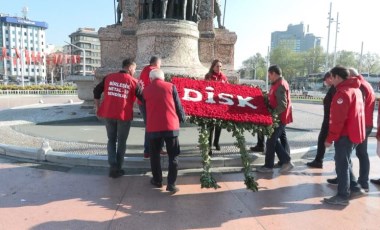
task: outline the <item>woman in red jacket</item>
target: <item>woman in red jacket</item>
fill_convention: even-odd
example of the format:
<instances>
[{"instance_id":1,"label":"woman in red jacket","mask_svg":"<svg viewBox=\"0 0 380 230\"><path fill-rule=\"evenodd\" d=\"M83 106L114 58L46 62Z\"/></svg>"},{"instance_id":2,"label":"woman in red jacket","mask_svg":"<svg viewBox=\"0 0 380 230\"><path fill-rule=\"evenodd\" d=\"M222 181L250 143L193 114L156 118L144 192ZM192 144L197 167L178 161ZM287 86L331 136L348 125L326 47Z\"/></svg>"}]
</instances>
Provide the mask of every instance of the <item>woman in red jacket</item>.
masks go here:
<instances>
[{"instance_id":1,"label":"woman in red jacket","mask_svg":"<svg viewBox=\"0 0 380 230\"><path fill-rule=\"evenodd\" d=\"M219 81L223 83L228 83L228 81L227 77L223 74L221 70L222 68L222 62L217 59L212 62L212 63L208 73L205 76L205 80L214 81ZM216 149L216 150L220 151L219 141L221 133L221 127L219 126L210 125L209 128L209 134L210 132L209 139L209 143L210 149L209 153L210 157L212 154L212 149L211 151L214 128L215 130L214 145Z\"/></svg>"}]
</instances>

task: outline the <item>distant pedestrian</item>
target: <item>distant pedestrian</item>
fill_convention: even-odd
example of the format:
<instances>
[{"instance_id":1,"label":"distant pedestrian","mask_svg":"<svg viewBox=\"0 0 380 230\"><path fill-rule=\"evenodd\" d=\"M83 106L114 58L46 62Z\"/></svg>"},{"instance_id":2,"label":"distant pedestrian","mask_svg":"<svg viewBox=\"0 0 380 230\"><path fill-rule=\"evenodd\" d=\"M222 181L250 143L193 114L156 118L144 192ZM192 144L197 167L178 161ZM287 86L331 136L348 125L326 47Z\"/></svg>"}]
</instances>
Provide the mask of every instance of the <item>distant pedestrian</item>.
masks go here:
<instances>
[{"instance_id":1,"label":"distant pedestrian","mask_svg":"<svg viewBox=\"0 0 380 230\"><path fill-rule=\"evenodd\" d=\"M278 127L275 127L273 132L271 136L267 139L266 143L265 156L265 162L264 166L257 168L257 172L273 172L275 156L275 153L277 153L281 167L280 172L285 173L291 170L294 166L291 161L289 146L285 133L285 126L293 121L292 113L292 109L290 97L290 91L289 86L287 82L282 76L282 71L280 67L276 65L273 65L268 68L268 77L271 82L271 88L268 95L269 104L274 113L278 115L280 121ZM281 135L284 135L284 141L283 145L279 139Z\"/></svg>"},{"instance_id":2,"label":"distant pedestrian","mask_svg":"<svg viewBox=\"0 0 380 230\"><path fill-rule=\"evenodd\" d=\"M150 182L153 185L160 188L162 187L162 174L160 154L161 145L162 141L165 141L169 162L167 184L166 190L173 193L177 192L179 190L176 186L175 182L177 177L178 157L180 153L180 147L178 138L180 127L179 123L185 121L185 115L175 86L171 83L164 81L164 74L162 70L158 69L154 69L150 73L151 84L145 87L143 91L143 102L146 109L146 128L149 136L150 159L152 173L153 177Z\"/></svg>"},{"instance_id":3,"label":"distant pedestrian","mask_svg":"<svg viewBox=\"0 0 380 230\"><path fill-rule=\"evenodd\" d=\"M94 94L95 108L97 116L104 118L108 140L107 144L108 162L110 166L109 177L116 178L124 175L124 170L122 169L126 147L126 143L129 133L131 122L133 118L133 105L137 96L141 97L141 89L133 76L137 65L130 59L125 59L122 64L123 70L117 73L112 73L108 75L94 88L93 92ZM102 93L104 98L102 102L100 100Z\"/></svg>"},{"instance_id":4,"label":"distant pedestrian","mask_svg":"<svg viewBox=\"0 0 380 230\"><path fill-rule=\"evenodd\" d=\"M326 150L325 143L328 132L329 126L330 108L332 100L333 97L336 91L336 90L333 84L333 79L330 72L327 72L324 76L324 84L329 87L330 87L323 100L324 115L320 132L319 133L317 145L317 152L316 156L314 160L305 164L309 167L314 168L323 168L323 161Z\"/></svg>"},{"instance_id":5,"label":"distant pedestrian","mask_svg":"<svg viewBox=\"0 0 380 230\"><path fill-rule=\"evenodd\" d=\"M348 69L340 66L336 66L330 71L333 78L333 84L336 88L336 92L332 100L330 111L329 130L325 143L326 148L330 147L334 142L335 152L335 157L334 155L337 177L338 185L337 194L329 198L325 198L324 202L329 204L345 206L349 204L349 199L355 197L362 195L363 193L358 184L352 170L351 154L355 144L359 144L363 142L365 138L365 129L364 106L363 97L359 88L360 84L359 80L356 78L349 78L349 73Z\"/></svg>"},{"instance_id":6,"label":"distant pedestrian","mask_svg":"<svg viewBox=\"0 0 380 230\"><path fill-rule=\"evenodd\" d=\"M227 78L222 71L222 62L217 59L212 62L209 71L205 76L205 80L214 81L218 81L224 83L228 83L228 79ZM222 128L220 127L222 126L214 125L209 125L209 149L210 147L209 153L210 157L212 155L212 151L211 149L213 144L215 147L215 149L219 151L221 149L219 143ZM212 141L213 139L214 129L215 131L214 142Z\"/></svg>"}]
</instances>

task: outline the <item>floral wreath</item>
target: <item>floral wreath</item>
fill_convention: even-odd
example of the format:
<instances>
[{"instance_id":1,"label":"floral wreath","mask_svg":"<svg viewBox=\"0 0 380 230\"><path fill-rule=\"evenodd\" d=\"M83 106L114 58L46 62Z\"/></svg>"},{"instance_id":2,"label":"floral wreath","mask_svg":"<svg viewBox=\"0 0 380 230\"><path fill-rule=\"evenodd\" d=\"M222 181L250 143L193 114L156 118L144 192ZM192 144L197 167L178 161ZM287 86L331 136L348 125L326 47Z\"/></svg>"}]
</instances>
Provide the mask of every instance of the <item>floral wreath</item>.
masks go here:
<instances>
[{"instance_id":1,"label":"floral wreath","mask_svg":"<svg viewBox=\"0 0 380 230\"><path fill-rule=\"evenodd\" d=\"M175 76L170 79L172 83L176 86L181 102L190 123L197 125L199 132L198 142L202 158L203 171L200 176L201 188L220 188L217 182L211 174L211 158L208 154L210 150L209 141L209 126L219 126L229 132L232 132L232 136L236 138L235 146L239 147L245 179L244 181L247 188L253 191L258 191L258 185L252 173L251 164L251 158L246 149L246 143L244 135L244 130L251 133L269 136L273 133L274 128L278 125L278 118L269 107L267 94L263 93L261 89L257 87L246 85L224 84L216 81L207 81ZM255 113L252 112L255 106Z\"/></svg>"}]
</instances>

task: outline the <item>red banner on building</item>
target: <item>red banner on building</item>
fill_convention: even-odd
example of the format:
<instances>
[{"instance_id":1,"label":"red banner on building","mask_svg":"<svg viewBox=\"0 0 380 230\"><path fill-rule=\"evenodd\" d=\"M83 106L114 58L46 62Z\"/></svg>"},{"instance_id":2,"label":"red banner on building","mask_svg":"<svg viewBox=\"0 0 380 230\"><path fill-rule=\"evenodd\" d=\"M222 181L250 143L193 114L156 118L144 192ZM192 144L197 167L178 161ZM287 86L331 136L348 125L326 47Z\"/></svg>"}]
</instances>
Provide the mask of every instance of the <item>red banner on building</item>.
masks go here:
<instances>
[{"instance_id":1,"label":"red banner on building","mask_svg":"<svg viewBox=\"0 0 380 230\"><path fill-rule=\"evenodd\" d=\"M186 115L197 116L207 118L213 118L237 122L242 122L253 123L259 125L271 125L273 122L272 117L268 110L263 97L262 91L258 88L247 86L223 83L214 81L194 80L186 78L172 78L172 82L176 87L183 107L185 111Z\"/></svg>"}]
</instances>

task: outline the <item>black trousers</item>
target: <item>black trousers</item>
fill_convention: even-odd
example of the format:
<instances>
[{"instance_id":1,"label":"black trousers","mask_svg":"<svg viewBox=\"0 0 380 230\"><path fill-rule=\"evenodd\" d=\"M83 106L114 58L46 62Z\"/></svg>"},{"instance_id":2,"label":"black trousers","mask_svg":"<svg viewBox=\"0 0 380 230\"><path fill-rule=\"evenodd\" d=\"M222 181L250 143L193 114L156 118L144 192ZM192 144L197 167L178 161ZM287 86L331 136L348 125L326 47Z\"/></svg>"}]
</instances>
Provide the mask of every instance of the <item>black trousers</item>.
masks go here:
<instances>
[{"instance_id":1,"label":"black trousers","mask_svg":"<svg viewBox=\"0 0 380 230\"><path fill-rule=\"evenodd\" d=\"M211 150L212 144L214 144L214 146L219 145L219 141L221 133L222 128L219 126L210 125L209 128L209 145ZM214 133L214 129L215 131L215 133L214 142L212 142L213 137Z\"/></svg>"},{"instance_id":2,"label":"black trousers","mask_svg":"<svg viewBox=\"0 0 380 230\"><path fill-rule=\"evenodd\" d=\"M162 178L161 159L160 154L162 142L165 141L168 158L169 162L167 184L170 185L175 185L177 177L178 167L178 156L180 153L180 149L178 137L161 137L159 138L151 138L149 147L150 151L150 158L151 168L153 179L157 182L162 182Z\"/></svg>"},{"instance_id":3,"label":"black trousers","mask_svg":"<svg viewBox=\"0 0 380 230\"><path fill-rule=\"evenodd\" d=\"M322 162L323 162L324 157L326 149L325 144L326 139L328 134L329 126L329 121L324 119L322 123L321 129L318 137L317 150L317 154L315 160L315 161Z\"/></svg>"}]
</instances>

